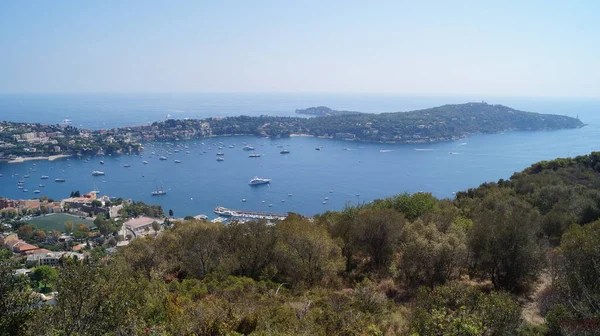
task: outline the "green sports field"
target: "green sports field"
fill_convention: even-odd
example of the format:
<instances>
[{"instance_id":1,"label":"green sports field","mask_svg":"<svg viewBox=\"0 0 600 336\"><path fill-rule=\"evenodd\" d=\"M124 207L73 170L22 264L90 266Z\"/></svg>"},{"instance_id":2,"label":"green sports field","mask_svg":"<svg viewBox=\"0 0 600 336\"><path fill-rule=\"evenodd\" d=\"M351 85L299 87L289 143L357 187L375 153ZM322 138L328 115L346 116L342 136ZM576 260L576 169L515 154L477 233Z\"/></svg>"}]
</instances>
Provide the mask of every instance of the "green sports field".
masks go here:
<instances>
[{"instance_id":1,"label":"green sports field","mask_svg":"<svg viewBox=\"0 0 600 336\"><path fill-rule=\"evenodd\" d=\"M71 220L76 228L76 225L81 223L86 225L90 227L90 228L94 227L93 221L85 219L75 216L63 214L49 214L49 215L37 217L27 222L37 228L49 231L52 230L56 230L64 233L64 223Z\"/></svg>"}]
</instances>

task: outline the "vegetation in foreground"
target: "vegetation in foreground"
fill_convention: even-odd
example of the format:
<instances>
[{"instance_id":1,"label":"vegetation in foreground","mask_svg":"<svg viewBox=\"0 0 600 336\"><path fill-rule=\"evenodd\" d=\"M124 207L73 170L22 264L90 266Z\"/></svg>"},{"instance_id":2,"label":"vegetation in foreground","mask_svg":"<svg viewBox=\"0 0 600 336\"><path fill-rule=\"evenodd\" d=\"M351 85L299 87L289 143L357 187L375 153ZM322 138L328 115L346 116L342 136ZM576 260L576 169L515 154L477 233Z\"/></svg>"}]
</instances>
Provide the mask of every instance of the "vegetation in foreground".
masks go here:
<instances>
[{"instance_id":1,"label":"vegetation in foreground","mask_svg":"<svg viewBox=\"0 0 600 336\"><path fill-rule=\"evenodd\" d=\"M33 278L12 276L12 262L3 260L0 274L0 334L9 335L468 335L595 335L600 329L600 152L584 156L537 163L510 178L459 193L455 200L439 200L426 193L404 194L338 212L323 213L312 220L291 214L285 221L270 225L264 222L233 223L227 226L196 220L179 222L156 237L137 239L110 259L92 257L83 263L65 260L54 276L42 270ZM56 306L39 306L31 290L32 285L51 287L58 292ZM523 313L523 307L532 305L539 311L539 319L532 319Z\"/></svg>"}]
</instances>

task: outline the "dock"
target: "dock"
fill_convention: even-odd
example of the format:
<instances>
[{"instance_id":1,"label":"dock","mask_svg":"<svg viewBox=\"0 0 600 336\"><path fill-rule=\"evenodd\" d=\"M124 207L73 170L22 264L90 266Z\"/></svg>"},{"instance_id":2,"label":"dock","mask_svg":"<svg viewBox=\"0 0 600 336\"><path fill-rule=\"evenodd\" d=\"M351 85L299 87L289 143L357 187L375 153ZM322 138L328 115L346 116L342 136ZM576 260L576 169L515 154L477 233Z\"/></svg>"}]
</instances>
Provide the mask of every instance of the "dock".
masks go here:
<instances>
[{"instance_id":1,"label":"dock","mask_svg":"<svg viewBox=\"0 0 600 336\"><path fill-rule=\"evenodd\" d=\"M278 220L283 220L287 218L287 214L282 214L267 212L254 211L242 210L230 209L223 207L219 206L214 209L215 213L221 216L227 217L248 218L255 219Z\"/></svg>"}]
</instances>

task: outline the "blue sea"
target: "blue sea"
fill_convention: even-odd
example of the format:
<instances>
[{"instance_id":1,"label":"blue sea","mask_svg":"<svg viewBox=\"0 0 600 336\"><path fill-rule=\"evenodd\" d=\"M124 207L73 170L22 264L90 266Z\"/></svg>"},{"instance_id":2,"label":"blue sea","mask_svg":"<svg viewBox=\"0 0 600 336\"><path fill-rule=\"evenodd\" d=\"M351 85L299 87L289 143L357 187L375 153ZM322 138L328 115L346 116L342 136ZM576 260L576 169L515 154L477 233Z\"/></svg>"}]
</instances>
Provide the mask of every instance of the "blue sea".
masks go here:
<instances>
[{"instance_id":1,"label":"blue sea","mask_svg":"<svg viewBox=\"0 0 600 336\"><path fill-rule=\"evenodd\" d=\"M292 116L296 108L324 105L336 109L369 112L388 112L413 110L447 104L482 100L492 104L501 104L527 111L577 116L589 126L580 129L540 132L506 132L502 134L476 135L463 140L433 144L389 145L303 137L284 139L267 139L252 137L223 137L176 143L147 143L141 156L94 157L87 161L75 158L52 161L32 161L12 164L0 163L0 196L12 198L32 198L44 195L57 199L66 197L74 190L85 192L95 189L108 196L129 198L163 206L165 210L172 209L178 217L201 214L213 216L212 209L219 205L230 208L277 212L294 212L311 215L328 210L341 210L345 205L361 203L404 192L428 191L439 197L453 197L454 192L477 186L483 182L504 179L538 161L584 154L600 149L600 100L462 96L435 97L382 95L266 94L103 94L59 95L0 95L0 120L49 123L54 124L70 118L75 126L98 129L150 123L168 118L198 118L239 115L269 115ZM249 186L248 181L255 176L273 179L269 185ZM241 150L244 144L253 145L262 157L249 159L248 152ZM158 160L158 156L177 148L181 150L164 161ZM160 184L169 192L163 196L150 196ZM17 181L30 174L25 183L26 193L17 188ZM224 161L216 162L216 151L224 152ZM105 171L105 176L92 177L92 170ZM54 178L66 178L66 183L55 183ZM288 149L290 154L280 154L281 149ZM40 175L48 175L51 179L41 180ZM314 149L323 146L321 152ZM41 194L33 193L38 188Z\"/></svg>"}]
</instances>

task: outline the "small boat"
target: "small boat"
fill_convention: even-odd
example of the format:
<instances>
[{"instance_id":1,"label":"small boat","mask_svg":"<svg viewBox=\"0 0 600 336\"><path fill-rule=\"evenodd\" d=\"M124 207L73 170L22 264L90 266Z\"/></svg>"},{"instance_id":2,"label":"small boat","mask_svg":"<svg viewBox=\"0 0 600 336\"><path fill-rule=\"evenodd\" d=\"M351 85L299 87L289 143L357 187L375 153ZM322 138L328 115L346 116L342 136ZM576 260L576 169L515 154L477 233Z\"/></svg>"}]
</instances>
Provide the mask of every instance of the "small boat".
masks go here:
<instances>
[{"instance_id":1,"label":"small boat","mask_svg":"<svg viewBox=\"0 0 600 336\"><path fill-rule=\"evenodd\" d=\"M316 147L315 150L320 150L318 151L322 150L322 146L318 146L320 147Z\"/></svg>"},{"instance_id":2,"label":"small boat","mask_svg":"<svg viewBox=\"0 0 600 336\"><path fill-rule=\"evenodd\" d=\"M323 201L322 204L326 204L327 202L328 201Z\"/></svg>"},{"instance_id":3,"label":"small boat","mask_svg":"<svg viewBox=\"0 0 600 336\"><path fill-rule=\"evenodd\" d=\"M291 152L289 150L285 149L281 151L280 150L280 154L288 154Z\"/></svg>"},{"instance_id":4,"label":"small boat","mask_svg":"<svg viewBox=\"0 0 600 336\"><path fill-rule=\"evenodd\" d=\"M227 146L230 148L234 148L236 146L232 145Z\"/></svg>"},{"instance_id":5,"label":"small boat","mask_svg":"<svg viewBox=\"0 0 600 336\"><path fill-rule=\"evenodd\" d=\"M45 186L43 184L39 184L38 187L40 187L40 188Z\"/></svg>"},{"instance_id":6,"label":"small boat","mask_svg":"<svg viewBox=\"0 0 600 336\"><path fill-rule=\"evenodd\" d=\"M261 178L255 177L249 181L248 184L250 185L254 185L269 184L271 180L272 179Z\"/></svg>"},{"instance_id":7,"label":"small boat","mask_svg":"<svg viewBox=\"0 0 600 336\"><path fill-rule=\"evenodd\" d=\"M92 176L101 176L105 175L105 173L101 171L93 171L92 174Z\"/></svg>"},{"instance_id":8,"label":"small boat","mask_svg":"<svg viewBox=\"0 0 600 336\"><path fill-rule=\"evenodd\" d=\"M392 150L380 150L379 152L383 153L392 152L394 151Z\"/></svg>"},{"instance_id":9,"label":"small boat","mask_svg":"<svg viewBox=\"0 0 600 336\"><path fill-rule=\"evenodd\" d=\"M34 193L39 194L40 192L40 190L34 190Z\"/></svg>"},{"instance_id":10,"label":"small boat","mask_svg":"<svg viewBox=\"0 0 600 336\"><path fill-rule=\"evenodd\" d=\"M55 182L64 182L67 181L63 178L57 178L56 177Z\"/></svg>"},{"instance_id":11,"label":"small boat","mask_svg":"<svg viewBox=\"0 0 600 336\"><path fill-rule=\"evenodd\" d=\"M143 161L143 164L148 164L148 162L147 161Z\"/></svg>"},{"instance_id":12,"label":"small boat","mask_svg":"<svg viewBox=\"0 0 600 336\"><path fill-rule=\"evenodd\" d=\"M162 160L163 161L168 159L164 156L162 156L158 158L160 159L158 160Z\"/></svg>"},{"instance_id":13,"label":"small boat","mask_svg":"<svg viewBox=\"0 0 600 336\"><path fill-rule=\"evenodd\" d=\"M100 164L104 164L104 160L103 162L101 159Z\"/></svg>"},{"instance_id":14,"label":"small boat","mask_svg":"<svg viewBox=\"0 0 600 336\"><path fill-rule=\"evenodd\" d=\"M23 186L22 185L18 185L18 189L23 189Z\"/></svg>"},{"instance_id":15,"label":"small boat","mask_svg":"<svg viewBox=\"0 0 600 336\"><path fill-rule=\"evenodd\" d=\"M21 191L25 192L28 192L28 189L24 189Z\"/></svg>"},{"instance_id":16,"label":"small boat","mask_svg":"<svg viewBox=\"0 0 600 336\"><path fill-rule=\"evenodd\" d=\"M267 206L271 207L274 205L270 204Z\"/></svg>"},{"instance_id":17,"label":"small boat","mask_svg":"<svg viewBox=\"0 0 600 336\"><path fill-rule=\"evenodd\" d=\"M223 156L224 154L225 153L219 152L215 154L218 156Z\"/></svg>"},{"instance_id":18,"label":"small boat","mask_svg":"<svg viewBox=\"0 0 600 336\"><path fill-rule=\"evenodd\" d=\"M293 195L290 193L288 193L288 196L291 197Z\"/></svg>"},{"instance_id":19,"label":"small boat","mask_svg":"<svg viewBox=\"0 0 600 336\"><path fill-rule=\"evenodd\" d=\"M181 161L179 160L174 160L174 163L181 163Z\"/></svg>"},{"instance_id":20,"label":"small boat","mask_svg":"<svg viewBox=\"0 0 600 336\"><path fill-rule=\"evenodd\" d=\"M261 154L249 154L250 155L248 156L252 158L261 157Z\"/></svg>"},{"instance_id":21,"label":"small boat","mask_svg":"<svg viewBox=\"0 0 600 336\"><path fill-rule=\"evenodd\" d=\"M29 175L23 175L23 178L28 178L31 176Z\"/></svg>"},{"instance_id":22,"label":"small boat","mask_svg":"<svg viewBox=\"0 0 600 336\"><path fill-rule=\"evenodd\" d=\"M223 157L219 157L221 156L217 157L216 161L224 161Z\"/></svg>"},{"instance_id":23,"label":"small boat","mask_svg":"<svg viewBox=\"0 0 600 336\"><path fill-rule=\"evenodd\" d=\"M126 168L131 167L130 164L124 164L123 168L124 167L128 167Z\"/></svg>"},{"instance_id":24,"label":"small boat","mask_svg":"<svg viewBox=\"0 0 600 336\"><path fill-rule=\"evenodd\" d=\"M246 151L255 150L255 148L249 145L247 145L243 147L244 148L242 149Z\"/></svg>"},{"instance_id":25,"label":"small boat","mask_svg":"<svg viewBox=\"0 0 600 336\"><path fill-rule=\"evenodd\" d=\"M244 198L240 201L245 202L246 202L246 199Z\"/></svg>"},{"instance_id":26,"label":"small boat","mask_svg":"<svg viewBox=\"0 0 600 336\"><path fill-rule=\"evenodd\" d=\"M330 198L328 197L323 198L326 200L327 200Z\"/></svg>"}]
</instances>

